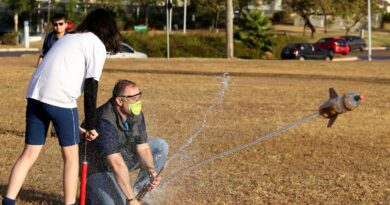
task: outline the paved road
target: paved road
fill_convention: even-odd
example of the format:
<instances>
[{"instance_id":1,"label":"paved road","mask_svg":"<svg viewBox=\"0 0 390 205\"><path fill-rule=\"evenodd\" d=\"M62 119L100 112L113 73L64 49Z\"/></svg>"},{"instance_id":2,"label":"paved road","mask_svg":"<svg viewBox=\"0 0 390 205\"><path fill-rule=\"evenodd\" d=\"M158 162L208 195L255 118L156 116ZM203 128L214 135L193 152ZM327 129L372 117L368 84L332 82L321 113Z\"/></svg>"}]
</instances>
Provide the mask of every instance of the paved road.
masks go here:
<instances>
[{"instance_id":1,"label":"paved road","mask_svg":"<svg viewBox=\"0 0 390 205\"><path fill-rule=\"evenodd\" d=\"M34 55L38 56L39 55L39 51L15 51L3 52L4 51L0 52L0 57L13 57L25 55ZM385 50L373 50L372 53L372 60L390 60L390 48L389 48ZM362 52L358 50L356 50L347 55L348 56L357 56L359 60L367 60L368 58L368 51L364 51Z\"/></svg>"},{"instance_id":2,"label":"paved road","mask_svg":"<svg viewBox=\"0 0 390 205\"><path fill-rule=\"evenodd\" d=\"M372 60L390 60L390 49L385 49L387 50L372 50ZM347 55L352 56L356 56L360 59L358 60L368 60L368 51L364 51L362 52L358 50L356 50Z\"/></svg>"}]
</instances>

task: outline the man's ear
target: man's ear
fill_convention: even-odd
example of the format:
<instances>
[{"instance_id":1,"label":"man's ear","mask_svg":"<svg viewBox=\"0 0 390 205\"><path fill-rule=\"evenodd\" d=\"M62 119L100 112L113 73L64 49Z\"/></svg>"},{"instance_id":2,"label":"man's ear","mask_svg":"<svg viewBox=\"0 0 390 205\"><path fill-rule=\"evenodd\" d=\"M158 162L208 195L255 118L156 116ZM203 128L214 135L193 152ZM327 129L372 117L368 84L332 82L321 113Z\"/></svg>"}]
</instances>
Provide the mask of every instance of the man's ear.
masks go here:
<instances>
[{"instance_id":1,"label":"man's ear","mask_svg":"<svg viewBox=\"0 0 390 205\"><path fill-rule=\"evenodd\" d=\"M123 102L122 98L118 97L116 97L115 100L116 104L120 106L121 106Z\"/></svg>"}]
</instances>

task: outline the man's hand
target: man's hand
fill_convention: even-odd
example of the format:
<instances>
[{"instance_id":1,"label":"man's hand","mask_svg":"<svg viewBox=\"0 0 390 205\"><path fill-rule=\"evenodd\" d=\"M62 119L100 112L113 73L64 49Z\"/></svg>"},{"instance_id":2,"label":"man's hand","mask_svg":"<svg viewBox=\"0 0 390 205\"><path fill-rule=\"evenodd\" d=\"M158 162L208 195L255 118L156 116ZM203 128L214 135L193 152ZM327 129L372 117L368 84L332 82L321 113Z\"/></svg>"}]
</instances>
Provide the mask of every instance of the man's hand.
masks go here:
<instances>
[{"instance_id":1,"label":"man's hand","mask_svg":"<svg viewBox=\"0 0 390 205\"><path fill-rule=\"evenodd\" d=\"M135 199L129 202L128 201L126 205L141 205L141 202L139 200Z\"/></svg>"},{"instance_id":2,"label":"man's hand","mask_svg":"<svg viewBox=\"0 0 390 205\"><path fill-rule=\"evenodd\" d=\"M151 176L152 175L154 180L151 182L151 189L153 189L157 187L161 180L161 176L159 175L158 174L156 171L152 171L154 172L151 172Z\"/></svg>"},{"instance_id":3,"label":"man's hand","mask_svg":"<svg viewBox=\"0 0 390 205\"><path fill-rule=\"evenodd\" d=\"M95 139L97 139L95 138L99 135L98 134L95 129L91 130L86 130L80 127L79 126L80 133L83 137L84 136L87 141L91 141Z\"/></svg>"},{"instance_id":4,"label":"man's hand","mask_svg":"<svg viewBox=\"0 0 390 205\"><path fill-rule=\"evenodd\" d=\"M97 138L98 136L98 134L95 129L91 130L87 130L85 134L85 137L87 141L91 141Z\"/></svg>"}]
</instances>

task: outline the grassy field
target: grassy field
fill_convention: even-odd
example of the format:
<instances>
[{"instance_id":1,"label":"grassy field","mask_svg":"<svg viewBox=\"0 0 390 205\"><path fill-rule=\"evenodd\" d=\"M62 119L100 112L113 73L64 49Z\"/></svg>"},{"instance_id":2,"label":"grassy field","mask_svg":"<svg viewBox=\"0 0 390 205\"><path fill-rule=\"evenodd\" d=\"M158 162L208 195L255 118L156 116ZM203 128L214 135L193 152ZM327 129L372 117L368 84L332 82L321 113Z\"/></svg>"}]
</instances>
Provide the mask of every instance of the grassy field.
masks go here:
<instances>
[{"instance_id":1,"label":"grassy field","mask_svg":"<svg viewBox=\"0 0 390 205\"><path fill-rule=\"evenodd\" d=\"M362 62L278 61L197 59L150 59L146 60L111 60L107 62L99 87L98 105L103 103L109 98L114 82L124 78L134 80L141 86L148 132L150 137L160 136L170 144L170 157L193 136L193 141L177 159L172 161L164 171L163 177L222 151L244 144L314 112L322 102L328 99L328 87L334 87L340 94L352 91L363 92L367 98L357 110L340 116L332 129L326 129L327 120L318 117L279 136L218 160L213 161L183 175L177 176L149 195L149 204L358 204L390 204L390 142L388 125L390 118L390 72L387 61ZM0 94L0 190L4 193L10 170L24 143L23 138L26 102L24 98L28 82L34 69L36 57L1 58ZM48 138L47 144L30 173L19 196L18 204L25 205L48 204L62 204L62 164L59 146L56 138ZM80 119L83 115L82 99L80 99ZM229 80L222 75L226 72L230 74ZM227 88L223 94L224 83Z\"/></svg>"}]
</instances>

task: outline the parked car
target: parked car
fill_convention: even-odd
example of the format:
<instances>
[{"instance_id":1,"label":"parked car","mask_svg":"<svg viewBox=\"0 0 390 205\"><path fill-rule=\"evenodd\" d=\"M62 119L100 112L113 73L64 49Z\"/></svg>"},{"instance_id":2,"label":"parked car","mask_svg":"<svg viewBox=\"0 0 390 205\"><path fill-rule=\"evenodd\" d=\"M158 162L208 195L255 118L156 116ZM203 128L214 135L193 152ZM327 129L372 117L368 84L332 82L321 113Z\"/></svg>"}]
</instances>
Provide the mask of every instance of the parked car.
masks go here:
<instances>
[{"instance_id":1,"label":"parked car","mask_svg":"<svg viewBox=\"0 0 390 205\"><path fill-rule=\"evenodd\" d=\"M108 54L107 57L110 58L147 58L147 55L144 53L136 51L129 45L125 43L122 42L121 44L121 48L120 52L119 52L115 54Z\"/></svg>"},{"instance_id":2,"label":"parked car","mask_svg":"<svg viewBox=\"0 0 390 205\"><path fill-rule=\"evenodd\" d=\"M347 39L346 40L348 45L350 49L350 51L357 49L360 49L358 50L362 51L366 48L366 44L365 40L358 36L342 36L341 38Z\"/></svg>"},{"instance_id":3,"label":"parked car","mask_svg":"<svg viewBox=\"0 0 390 205\"><path fill-rule=\"evenodd\" d=\"M332 60L333 58L333 53L328 50L320 48L320 47L315 48L311 43L288 43L283 49L281 53L281 59L296 59L303 60L307 59L318 60Z\"/></svg>"},{"instance_id":4,"label":"parked car","mask_svg":"<svg viewBox=\"0 0 390 205\"><path fill-rule=\"evenodd\" d=\"M344 55L348 54L350 51L349 47L347 44L347 43L346 39L342 38L322 38L315 43L314 44L315 47L319 47L330 51L331 52L336 53L340 53Z\"/></svg>"},{"instance_id":5,"label":"parked car","mask_svg":"<svg viewBox=\"0 0 390 205\"><path fill-rule=\"evenodd\" d=\"M74 27L74 25L72 21L70 20L66 20L67 25L66 30L68 32L72 32Z\"/></svg>"}]
</instances>

